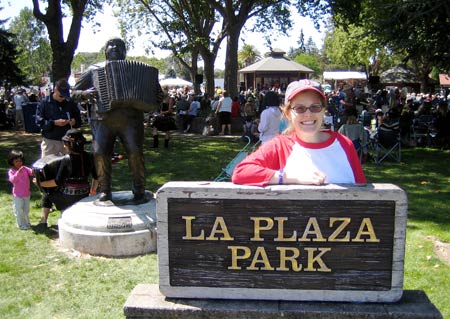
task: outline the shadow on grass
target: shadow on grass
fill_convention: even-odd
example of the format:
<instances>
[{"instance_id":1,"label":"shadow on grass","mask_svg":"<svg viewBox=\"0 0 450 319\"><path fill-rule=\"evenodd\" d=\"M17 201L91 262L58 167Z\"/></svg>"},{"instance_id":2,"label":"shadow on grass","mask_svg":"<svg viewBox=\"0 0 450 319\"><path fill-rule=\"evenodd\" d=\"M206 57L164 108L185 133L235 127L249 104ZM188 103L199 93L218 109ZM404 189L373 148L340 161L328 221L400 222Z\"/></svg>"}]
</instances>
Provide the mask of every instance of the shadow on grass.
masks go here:
<instances>
[{"instance_id":1,"label":"shadow on grass","mask_svg":"<svg viewBox=\"0 0 450 319\"><path fill-rule=\"evenodd\" d=\"M58 225L52 225L48 227L47 226L43 226L43 224L38 224L30 227L35 234L42 234L46 236L50 239L58 239L59 235L58 230Z\"/></svg>"}]
</instances>

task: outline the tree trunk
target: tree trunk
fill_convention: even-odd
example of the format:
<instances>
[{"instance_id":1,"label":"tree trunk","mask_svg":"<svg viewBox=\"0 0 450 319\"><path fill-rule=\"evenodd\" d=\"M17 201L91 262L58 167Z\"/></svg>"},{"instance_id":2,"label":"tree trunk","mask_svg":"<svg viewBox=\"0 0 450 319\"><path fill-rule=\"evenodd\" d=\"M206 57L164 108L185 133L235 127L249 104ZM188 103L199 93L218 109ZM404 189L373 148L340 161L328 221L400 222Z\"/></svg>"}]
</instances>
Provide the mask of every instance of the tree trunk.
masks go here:
<instances>
[{"instance_id":1,"label":"tree trunk","mask_svg":"<svg viewBox=\"0 0 450 319\"><path fill-rule=\"evenodd\" d=\"M238 96L238 48L239 38L241 27L233 26L228 34L227 40L227 44L225 66L225 70L224 89L228 91L230 97Z\"/></svg>"},{"instance_id":2,"label":"tree trunk","mask_svg":"<svg viewBox=\"0 0 450 319\"><path fill-rule=\"evenodd\" d=\"M64 43L60 43L62 44L56 45L56 49L52 47L53 54L52 67L52 76L53 83L62 78L69 79L71 72L71 65L73 58L74 52L68 49Z\"/></svg>"},{"instance_id":3,"label":"tree trunk","mask_svg":"<svg viewBox=\"0 0 450 319\"><path fill-rule=\"evenodd\" d=\"M63 16L61 8L61 0L54 0L48 1L47 13L43 14L40 10L39 3L37 0L33 0L33 15L45 24L48 32L53 55L52 62L52 80L56 81L61 78L65 78L68 79L71 73L71 64L73 60L74 53L77 48L80 34L81 24L86 6L87 0L82 0L71 2L72 14L72 19L70 28L67 39L67 42L64 41L64 36L62 20Z\"/></svg>"},{"instance_id":4,"label":"tree trunk","mask_svg":"<svg viewBox=\"0 0 450 319\"><path fill-rule=\"evenodd\" d=\"M205 87L205 91L209 96L213 97L215 93L214 72L214 67L215 57L210 53L205 53L201 56L204 62L204 67L205 83L206 83Z\"/></svg>"}]
</instances>

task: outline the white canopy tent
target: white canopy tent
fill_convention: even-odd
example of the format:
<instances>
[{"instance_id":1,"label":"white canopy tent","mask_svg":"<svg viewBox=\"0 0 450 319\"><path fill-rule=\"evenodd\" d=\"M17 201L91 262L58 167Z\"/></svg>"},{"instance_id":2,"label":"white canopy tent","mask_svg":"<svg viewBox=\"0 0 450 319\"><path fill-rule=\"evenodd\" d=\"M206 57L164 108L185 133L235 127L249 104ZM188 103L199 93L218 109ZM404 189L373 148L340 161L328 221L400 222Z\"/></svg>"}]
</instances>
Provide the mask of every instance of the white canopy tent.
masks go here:
<instances>
[{"instance_id":1,"label":"white canopy tent","mask_svg":"<svg viewBox=\"0 0 450 319\"><path fill-rule=\"evenodd\" d=\"M367 76L364 72L350 71L327 71L323 72L323 79L326 80L343 80L352 79L367 80Z\"/></svg>"},{"instance_id":2,"label":"white canopy tent","mask_svg":"<svg viewBox=\"0 0 450 319\"><path fill-rule=\"evenodd\" d=\"M179 87L188 86L193 86L193 83L182 79L180 78L168 78L164 79L159 81L161 82L159 82L161 86L167 86L171 87L175 86Z\"/></svg>"},{"instance_id":3,"label":"white canopy tent","mask_svg":"<svg viewBox=\"0 0 450 319\"><path fill-rule=\"evenodd\" d=\"M337 89L339 81L341 83L343 82L354 86L356 82L368 80L367 79L367 75L363 72L353 71L325 71L323 74L323 80L324 82L333 83L333 89Z\"/></svg>"}]
</instances>

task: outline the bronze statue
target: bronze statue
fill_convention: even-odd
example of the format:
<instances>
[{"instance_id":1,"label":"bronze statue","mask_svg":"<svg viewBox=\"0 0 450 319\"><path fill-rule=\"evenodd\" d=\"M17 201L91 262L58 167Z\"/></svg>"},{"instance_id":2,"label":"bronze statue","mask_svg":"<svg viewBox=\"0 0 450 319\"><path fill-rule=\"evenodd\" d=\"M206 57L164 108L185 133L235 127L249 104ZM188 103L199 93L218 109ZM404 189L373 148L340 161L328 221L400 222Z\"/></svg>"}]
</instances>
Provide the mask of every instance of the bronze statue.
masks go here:
<instances>
[{"instance_id":1,"label":"bronze statue","mask_svg":"<svg viewBox=\"0 0 450 319\"><path fill-rule=\"evenodd\" d=\"M145 189L145 168L143 151L144 133L144 123L143 112L151 112L158 108L162 100L163 93L158 81L158 70L143 63L125 60L126 54L126 47L124 41L119 38L114 38L107 41L105 48L106 63L91 66L88 71L84 73L74 87L74 96L85 98L95 96L95 100L89 114L93 138L93 150L99 185L99 201L104 202L112 199L111 183L112 173L112 166L111 159L116 138L120 139L126 151L128 159L128 164L132 174L132 188L134 204L147 201Z\"/></svg>"}]
</instances>

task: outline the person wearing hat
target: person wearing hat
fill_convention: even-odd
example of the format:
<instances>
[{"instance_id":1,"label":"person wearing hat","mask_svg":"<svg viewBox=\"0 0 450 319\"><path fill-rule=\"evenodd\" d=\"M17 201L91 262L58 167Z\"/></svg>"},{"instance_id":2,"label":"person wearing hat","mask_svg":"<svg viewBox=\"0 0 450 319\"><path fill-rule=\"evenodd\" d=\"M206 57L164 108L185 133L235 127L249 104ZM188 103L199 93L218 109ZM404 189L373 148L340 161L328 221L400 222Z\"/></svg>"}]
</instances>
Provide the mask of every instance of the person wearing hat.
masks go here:
<instances>
[{"instance_id":1,"label":"person wearing hat","mask_svg":"<svg viewBox=\"0 0 450 319\"><path fill-rule=\"evenodd\" d=\"M24 89L23 88L19 88L13 98L15 109L16 114L15 117L15 124L16 130L22 130L25 128L24 121L23 110L22 106L29 101L28 96L24 93L26 93Z\"/></svg>"},{"instance_id":2,"label":"person wearing hat","mask_svg":"<svg viewBox=\"0 0 450 319\"><path fill-rule=\"evenodd\" d=\"M63 143L67 153L61 160L54 179L39 182L39 186L50 190L49 193L43 194L42 201L42 212L40 225L47 227L47 221L50 210L54 204L57 209L63 211L88 195L95 195L98 184L96 171L95 169L93 155L85 151L84 147L87 142L80 129L69 129L62 138ZM89 179L92 176L92 186L90 186Z\"/></svg>"},{"instance_id":3,"label":"person wearing hat","mask_svg":"<svg viewBox=\"0 0 450 319\"><path fill-rule=\"evenodd\" d=\"M41 146L41 158L47 155L56 154L60 153L65 154L66 152L62 138L69 129L81 127L81 118L80 111L76 103L70 99L70 86L66 79L60 79L55 84L54 90L50 95L40 102L37 108L36 115L36 123L40 129L43 139Z\"/></svg>"},{"instance_id":4,"label":"person wearing hat","mask_svg":"<svg viewBox=\"0 0 450 319\"><path fill-rule=\"evenodd\" d=\"M328 183L366 183L366 181L358 155L350 139L336 132L323 129L323 121L326 108L326 98L322 91L319 83L307 79L291 82L286 90L284 104L282 111L289 124L288 128L281 134L264 144L237 165L232 176L232 181L237 184L243 184L263 187L270 184L307 184L320 185Z\"/></svg>"},{"instance_id":5,"label":"person wearing hat","mask_svg":"<svg viewBox=\"0 0 450 319\"><path fill-rule=\"evenodd\" d=\"M251 96L248 96L247 99L246 103L244 104L243 111L243 116L245 120L249 122L253 121L254 118L256 114L256 106L254 100L255 99Z\"/></svg>"}]
</instances>

